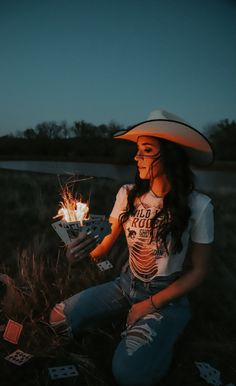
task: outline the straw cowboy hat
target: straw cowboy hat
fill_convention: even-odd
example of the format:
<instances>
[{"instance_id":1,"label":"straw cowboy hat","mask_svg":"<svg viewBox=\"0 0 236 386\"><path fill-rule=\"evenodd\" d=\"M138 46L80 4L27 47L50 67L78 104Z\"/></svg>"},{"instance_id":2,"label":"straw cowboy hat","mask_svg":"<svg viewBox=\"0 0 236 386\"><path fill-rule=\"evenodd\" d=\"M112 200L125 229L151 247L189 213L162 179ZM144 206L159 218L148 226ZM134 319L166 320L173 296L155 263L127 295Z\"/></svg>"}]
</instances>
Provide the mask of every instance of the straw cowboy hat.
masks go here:
<instances>
[{"instance_id":1,"label":"straw cowboy hat","mask_svg":"<svg viewBox=\"0 0 236 386\"><path fill-rule=\"evenodd\" d=\"M181 118L171 113L161 110L156 110L151 113L146 121L141 122L126 130L120 131L114 134L114 138L122 139L136 142L140 136L150 136L165 139L180 145L185 149L189 157L191 163L197 166L208 166L213 162L214 154L212 147L207 138L197 130L192 127Z\"/></svg>"}]
</instances>

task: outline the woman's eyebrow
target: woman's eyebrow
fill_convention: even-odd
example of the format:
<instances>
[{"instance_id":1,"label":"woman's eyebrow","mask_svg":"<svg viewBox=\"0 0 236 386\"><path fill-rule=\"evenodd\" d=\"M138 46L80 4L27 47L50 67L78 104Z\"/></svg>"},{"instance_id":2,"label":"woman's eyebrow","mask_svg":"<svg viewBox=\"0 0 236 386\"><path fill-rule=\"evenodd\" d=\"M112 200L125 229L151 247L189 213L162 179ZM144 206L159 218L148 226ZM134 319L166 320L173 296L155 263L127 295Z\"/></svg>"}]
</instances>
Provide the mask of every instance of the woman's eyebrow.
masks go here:
<instances>
[{"instance_id":1,"label":"woman's eyebrow","mask_svg":"<svg viewBox=\"0 0 236 386\"><path fill-rule=\"evenodd\" d=\"M139 145L145 146L146 145L153 146L153 144L151 143L145 142L147 143L142 143Z\"/></svg>"}]
</instances>

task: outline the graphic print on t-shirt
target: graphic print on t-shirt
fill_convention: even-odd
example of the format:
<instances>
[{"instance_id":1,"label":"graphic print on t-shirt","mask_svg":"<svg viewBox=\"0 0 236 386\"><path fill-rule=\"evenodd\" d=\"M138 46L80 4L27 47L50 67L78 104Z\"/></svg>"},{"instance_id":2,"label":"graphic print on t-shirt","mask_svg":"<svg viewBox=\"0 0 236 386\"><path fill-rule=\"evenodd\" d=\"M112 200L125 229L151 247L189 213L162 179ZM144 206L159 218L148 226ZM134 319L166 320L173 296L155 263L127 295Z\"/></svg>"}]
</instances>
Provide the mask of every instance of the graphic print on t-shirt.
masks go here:
<instances>
[{"instance_id":1,"label":"graphic print on t-shirt","mask_svg":"<svg viewBox=\"0 0 236 386\"><path fill-rule=\"evenodd\" d=\"M129 260L132 271L140 280L148 282L154 278L148 269L148 276L146 276L136 268L136 272L134 266L135 260L135 256L141 257L142 253L141 249L144 248L144 255L146 252L144 246L149 249L150 248L155 258L153 265L157 277L165 277L182 271L184 262L188 251L189 242L202 243L206 244L211 243L214 239L214 208L209 197L194 190L188 195L188 203L191 213L188 224L181 237L183 247L180 252L174 253L172 248L171 234L167 235L166 243L167 253L163 247L155 243L156 237L154 231L153 238L153 249L150 243L149 234L150 234L149 219L152 219L156 212L163 207L163 199L157 196L151 190L136 198L134 203L135 209L141 211L136 213L136 216L129 216L128 220L123 225L130 252L130 256ZM133 186L134 185L123 185L120 189L117 194L115 203L111 213L111 217L118 219L121 214L126 212L128 207L128 195ZM151 213L147 211L151 208ZM146 209L142 212L141 209Z\"/></svg>"},{"instance_id":2,"label":"graphic print on t-shirt","mask_svg":"<svg viewBox=\"0 0 236 386\"><path fill-rule=\"evenodd\" d=\"M157 207L148 207L150 206L139 200L139 202L136 208L134 216L129 218L126 224L125 229L129 250L129 257L130 267L134 275L141 280L148 282L158 274L158 259L167 257L167 253L162 243L156 241L156 231L160 217L157 216L152 232L151 223L152 219L161 211L162 203L160 201Z\"/></svg>"}]
</instances>

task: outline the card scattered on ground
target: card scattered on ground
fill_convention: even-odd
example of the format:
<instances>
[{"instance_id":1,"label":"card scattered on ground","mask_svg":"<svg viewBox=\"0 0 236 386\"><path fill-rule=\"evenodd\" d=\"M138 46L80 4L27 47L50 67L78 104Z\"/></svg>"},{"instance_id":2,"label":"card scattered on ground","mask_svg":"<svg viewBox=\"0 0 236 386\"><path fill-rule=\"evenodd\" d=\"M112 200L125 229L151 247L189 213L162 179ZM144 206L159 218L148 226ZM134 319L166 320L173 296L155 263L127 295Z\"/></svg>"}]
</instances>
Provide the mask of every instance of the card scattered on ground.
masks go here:
<instances>
[{"instance_id":1,"label":"card scattered on ground","mask_svg":"<svg viewBox=\"0 0 236 386\"><path fill-rule=\"evenodd\" d=\"M7 324L3 335L3 339L10 342L14 344L17 344L20 337L21 332L23 328L23 325L10 319L9 320Z\"/></svg>"},{"instance_id":2,"label":"card scattered on ground","mask_svg":"<svg viewBox=\"0 0 236 386\"><path fill-rule=\"evenodd\" d=\"M54 380L57 379L67 378L72 377L80 375L79 374L75 365L67 365L65 366L64 366L48 368L49 374L51 378L52 379Z\"/></svg>"},{"instance_id":3,"label":"card scattered on ground","mask_svg":"<svg viewBox=\"0 0 236 386\"><path fill-rule=\"evenodd\" d=\"M16 365L20 366L29 361L33 356L33 355L26 353L20 350L17 350L15 351L9 355L5 357L6 360Z\"/></svg>"},{"instance_id":4,"label":"card scattered on ground","mask_svg":"<svg viewBox=\"0 0 236 386\"><path fill-rule=\"evenodd\" d=\"M195 364L197 367L200 373L200 377L202 378L208 383L215 386L221 386L222 384L220 377L220 371L212 367L207 363L203 362L195 362Z\"/></svg>"}]
</instances>

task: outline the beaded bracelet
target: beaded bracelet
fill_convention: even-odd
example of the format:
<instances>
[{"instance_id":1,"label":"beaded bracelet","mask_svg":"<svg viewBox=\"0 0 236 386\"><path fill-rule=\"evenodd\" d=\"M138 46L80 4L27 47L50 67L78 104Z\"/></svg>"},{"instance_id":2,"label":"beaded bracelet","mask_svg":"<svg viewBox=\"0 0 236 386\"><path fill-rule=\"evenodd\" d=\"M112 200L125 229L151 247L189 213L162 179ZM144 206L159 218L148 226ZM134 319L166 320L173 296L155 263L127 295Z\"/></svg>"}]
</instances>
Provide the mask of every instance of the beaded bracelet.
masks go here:
<instances>
[{"instance_id":1,"label":"beaded bracelet","mask_svg":"<svg viewBox=\"0 0 236 386\"><path fill-rule=\"evenodd\" d=\"M153 300L153 296L154 295L150 296L150 301L153 308L158 311L160 309L154 304Z\"/></svg>"}]
</instances>

